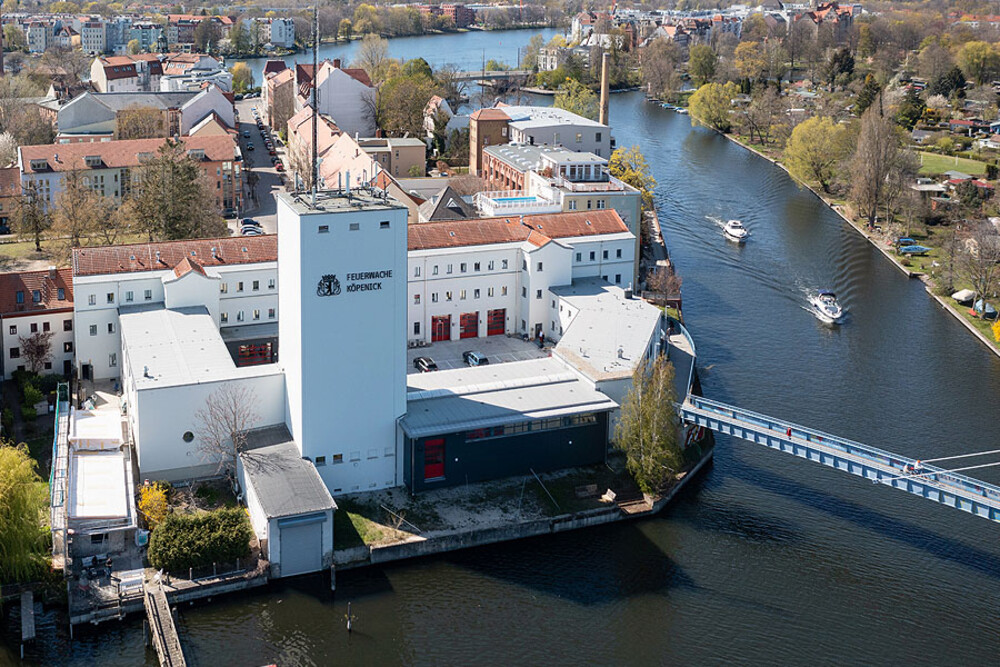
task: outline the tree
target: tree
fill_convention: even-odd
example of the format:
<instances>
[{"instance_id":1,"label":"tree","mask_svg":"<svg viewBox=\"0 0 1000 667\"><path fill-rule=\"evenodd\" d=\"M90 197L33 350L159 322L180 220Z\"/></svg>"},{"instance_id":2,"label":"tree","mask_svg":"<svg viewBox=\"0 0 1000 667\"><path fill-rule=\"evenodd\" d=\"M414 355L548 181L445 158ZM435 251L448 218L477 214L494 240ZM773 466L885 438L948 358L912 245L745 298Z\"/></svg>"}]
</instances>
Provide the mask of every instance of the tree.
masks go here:
<instances>
[{"instance_id":1,"label":"tree","mask_svg":"<svg viewBox=\"0 0 1000 667\"><path fill-rule=\"evenodd\" d=\"M919 95L916 90L911 88L906 93L902 101L897 108L896 117L898 124L908 130L912 130L913 128L923 115L926 105Z\"/></svg>"},{"instance_id":2,"label":"tree","mask_svg":"<svg viewBox=\"0 0 1000 667\"><path fill-rule=\"evenodd\" d=\"M875 100L879 98L882 88L874 76L870 72L866 77L862 88L858 95L854 106L856 114L860 116L866 111Z\"/></svg>"},{"instance_id":3,"label":"tree","mask_svg":"<svg viewBox=\"0 0 1000 667\"><path fill-rule=\"evenodd\" d=\"M219 212L212 192L199 164L185 154L183 144L167 139L153 158L145 160L138 169L138 182L134 185L131 197L137 231L145 231L150 241L164 239L170 240L224 236L227 230Z\"/></svg>"},{"instance_id":4,"label":"tree","mask_svg":"<svg viewBox=\"0 0 1000 667\"><path fill-rule=\"evenodd\" d=\"M959 258L958 267L958 274L969 282L976 295L973 302L983 299L983 314L985 314L985 301L1000 288L1000 238L989 223L979 222L974 227L966 242L964 251Z\"/></svg>"},{"instance_id":5,"label":"tree","mask_svg":"<svg viewBox=\"0 0 1000 667\"><path fill-rule=\"evenodd\" d=\"M385 80L387 68L392 60L388 55L388 41L375 34L366 34L359 47L353 65L365 70L373 82L377 85Z\"/></svg>"},{"instance_id":6,"label":"tree","mask_svg":"<svg viewBox=\"0 0 1000 667\"><path fill-rule=\"evenodd\" d=\"M665 355L658 355L651 364L639 363L632 377L632 385L622 402L620 417L615 429L615 444L625 453L627 468L643 493L655 494L680 470L683 460L683 454L678 442L678 428L677 415L674 405L677 398L674 386L674 367Z\"/></svg>"},{"instance_id":7,"label":"tree","mask_svg":"<svg viewBox=\"0 0 1000 667\"><path fill-rule=\"evenodd\" d=\"M578 81L568 78L559 88L554 100L554 107L566 110L591 120L597 120L599 113L599 100L595 93Z\"/></svg>"},{"instance_id":8,"label":"tree","mask_svg":"<svg viewBox=\"0 0 1000 667\"><path fill-rule=\"evenodd\" d=\"M834 52L828 62L826 69L826 79L831 87L843 76L849 77L854 73L855 61L848 48L842 48Z\"/></svg>"},{"instance_id":9,"label":"tree","mask_svg":"<svg viewBox=\"0 0 1000 667\"><path fill-rule=\"evenodd\" d=\"M544 48L545 44L544 36L540 33L532 36L527 45L524 49L520 64L520 69L533 70L537 70L537 62L540 48Z\"/></svg>"},{"instance_id":10,"label":"tree","mask_svg":"<svg viewBox=\"0 0 1000 667\"><path fill-rule=\"evenodd\" d=\"M651 210L653 206L653 192L656 186L656 181L639 146L634 145L628 148L620 147L613 152L608 164L609 173L616 178L639 190L641 194L643 210Z\"/></svg>"},{"instance_id":11,"label":"tree","mask_svg":"<svg viewBox=\"0 0 1000 667\"><path fill-rule=\"evenodd\" d=\"M725 84L709 83L702 86L690 97L689 108L692 117L700 123L717 131L725 133L730 131L732 123L731 115L732 100L738 92L736 85L730 82Z\"/></svg>"},{"instance_id":12,"label":"tree","mask_svg":"<svg viewBox=\"0 0 1000 667\"><path fill-rule=\"evenodd\" d=\"M767 59L764 50L759 42L749 41L744 41L737 46L733 55L734 66L741 77L752 83L762 78L767 65Z\"/></svg>"},{"instance_id":13,"label":"tree","mask_svg":"<svg viewBox=\"0 0 1000 667\"><path fill-rule=\"evenodd\" d=\"M936 41L934 41L922 49L919 55L919 72L928 82L932 82L948 73L954 66L954 60L949 50Z\"/></svg>"},{"instance_id":14,"label":"tree","mask_svg":"<svg viewBox=\"0 0 1000 667\"><path fill-rule=\"evenodd\" d=\"M928 87L928 94L950 97L952 93L957 91L960 96L964 94L964 90L966 83L966 78L961 69L957 66L953 66L943 74L932 80Z\"/></svg>"},{"instance_id":15,"label":"tree","mask_svg":"<svg viewBox=\"0 0 1000 667\"><path fill-rule=\"evenodd\" d=\"M16 163L18 155L18 143L16 138L8 132L0 133L0 167L6 167Z\"/></svg>"},{"instance_id":16,"label":"tree","mask_svg":"<svg viewBox=\"0 0 1000 667\"><path fill-rule=\"evenodd\" d=\"M375 7L369 4L363 3L357 6L353 15L353 28L355 33L370 34L376 34L382 31L382 26L378 11Z\"/></svg>"},{"instance_id":17,"label":"tree","mask_svg":"<svg viewBox=\"0 0 1000 667\"><path fill-rule=\"evenodd\" d=\"M68 238L70 248L81 246L83 241L95 233L101 225L108 224L109 209L103 195L96 192L83 182L84 176L80 170L71 170L64 175L62 188L57 197L53 208L51 229L58 236Z\"/></svg>"},{"instance_id":18,"label":"tree","mask_svg":"<svg viewBox=\"0 0 1000 667\"><path fill-rule=\"evenodd\" d=\"M646 282L649 291L653 293L653 302L662 308L666 306L668 301L679 297L682 284L682 278L674 272L672 265L669 269L662 267L657 267L648 273Z\"/></svg>"},{"instance_id":19,"label":"tree","mask_svg":"<svg viewBox=\"0 0 1000 667\"><path fill-rule=\"evenodd\" d=\"M38 374L43 368L45 363L51 360L52 347L51 342L54 333L50 331L46 332L39 331L26 336L19 336L18 340L21 350L21 357L25 360L27 368L32 373Z\"/></svg>"},{"instance_id":20,"label":"tree","mask_svg":"<svg viewBox=\"0 0 1000 667\"><path fill-rule=\"evenodd\" d=\"M198 52L205 53L209 53L212 45L217 45L221 38L221 30L212 18L207 18L200 21L193 31L193 39L194 49Z\"/></svg>"},{"instance_id":21,"label":"tree","mask_svg":"<svg viewBox=\"0 0 1000 667\"><path fill-rule=\"evenodd\" d=\"M167 126L165 114L162 110L151 107L144 107L137 104L131 104L117 113L116 120L116 138L120 140L131 139L141 139L167 137Z\"/></svg>"},{"instance_id":22,"label":"tree","mask_svg":"<svg viewBox=\"0 0 1000 667\"><path fill-rule=\"evenodd\" d=\"M253 74L249 66L244 62L237 62L229 70L233 78L233 91L237 93L243 93L248 91L254 87L254 81Z\"/></svg>"},{"instance_id":23,"label":"tree","mask_svg":"<svg viewBox=\"0 0 1000 667\"><path fill-rule=\"evenodd\" d=\"M742 124L748 132L751 143L756 132L760 144L766 144L770 143L774 126L783 120L787 109L776 89L769 86L754 96L750 103L741 112Z\"/></svg>"},{"instance_id":24,"label":"tree","mask_svg":"<svg viewBox=\"0 0 1000 667\"><path fill-rule=\"evenodd\" d=\"M972 41L966 43L958 53L958 62L966 77L975 81L980 85L988 83L1000 73L1000 57L993 45L980 41Z\"/></svg>"},{"instance_id":25,"label":"tree","mask_svg":"<svg viewBox=\"0 0 1000 667\"><path fill-rule=\"evenodd\" d=\"M862 216L866 217L869 226L874 226L880 206L884 204L887 183L893 171L900 168L903 158L902 142L897 127L891 118L880 113L881 100L872 104L862 117L857 147L851 166L852 181L851 196Z\"/></svg>"},{"instance_id":26,"label":"tree","mask_svg":"<svg viewBox=\"0 0 1000 667\"><path fill-rule=\"evenodd\" d=\"M37 182L32 179L23 184L21 193L17 200L14 218L16 232L22 238L34 241L36 252L41 252L41 241L44 234L50 225L50 219L45 208L45 203L40 195Z\"/></svg>"},{"instance_id":27,"label":"tree","mask_svg":"<svg viewBox=\"0 0 1000 667\"><path fill-rule=\"evenodd\" d=\"M378 125L388 136L421 136L424 132L423 126L424 120L423 113L430 98L438 93L437 82L421 73L415 76L396 76L389 79L380 87L376 101Z\"/></svg>"},{"instance_id":28,"label":"tree","mask_svg":"<svg viewBox=\"0 0 1000 667\"><path fill-rule=\"evenodd\" d=\"M818 183L824 192L830 193L830 185L836 174L836 167L843 158L845 129L828 117L814 116L797 125L792 132L784 152L785 163L792 175L803 181Z\"/></svg>"},{"instance_id":29,"label":"tree","mask_svg":"<svg viewBox=\"0 0 1000 667\"><path fill-rule=\"evenodd\" d=\"M716 54L711 47L705 44L696 44L690 48L688 68L690 75L698 86L702 86L712 80L715 76L718 58Z\"/></svg>"},{"instance_id":30,"label":"tree","mask_svg":"<svg viewBox=\"0 0 1000 667\"><path fill-rule=\"evenodd\" d=\"M349 40L353 37L353 24L351 20L347 18L343 18L340 22L338 30L338 35L340 39Z\"/></svg>"},{"instance_id":31,"label":"tree","mask_svg":"<svg viewBox=\"0 0 1000 667\"><path fill-rule=\"evenodd\" d=\"M165 488L159 483L147 484L141 488L138 506L139 511L145 518L147 526L150 530L154 530L167 516L168 506L167 493Z\"/></svg>"},{"instance_id":32,"label":"tree","mask_svg":"<svg viewBox=\"0 0 1000 667\"><path fill-rule=\"evenodd\" d=\"M141 53L141 45L140 40L136 39L131 39L127 44L127 50L130 55L135 55Z\"/></svg>"},{"instance_id":33,"label":"tree","mask_svg":"<svg viewBox=\"0 0 1000 667\"><path fill-rule=\"evenodd\" d=\"M7 24L3 26L3 44L5 48L14 51L25 51L27 48L27 41L24 32L19 26L11 24Z\"/></svg>"},{"instance_id":34,"label":"tree","mask_svg":"<svg viewBox=\"0 0 1000 667\"><path fill-rule=\"evenodd\" d=\"M684 59L683 49L674 41L658 38L646 47L641 66L641 79L648 93L662 99L668 99L683 85L679 69Z\"/></svg>"},{"instance_id":35,"label":"tree","mask_svg":"<svg viewBox=\"0 0 1000 667\"><path fill-rule=\"evenodd\" d=\"M200 452L207 461L217 462L217 473L225 472L235 475L237 469L236 464L240 454L247 450L247 434L256 424L259 418L257 397L254 391L246 385L235 383L225 383L207 398L204 406L195 415L198 424L195 434Z\"/></svg>"},{"instance_id":36,"label":"tree","mask_svg":"<svg viewBox=\"0 0 1000 667\"><path fill-rule=\"evenodd\" d=\"M251 41L251 33L245 28L242 20L236 20L230 30L228 36L231 51L236 54L246 54L250 52L254 45Z\"/></svg>"},{"instance_id":37,"label":"tree","mask_svg":"<svg viewBox=\"0 0 1000 667\"><path fill-rule=\"evenodd\" d=\"M0 583L23 583L33 581L47 570L47 549L49 534L46 520L48 501L46 485L37 473L36 464L25 444L16 445L0 440L0 555Z\"/></svg>"}]
</instances>

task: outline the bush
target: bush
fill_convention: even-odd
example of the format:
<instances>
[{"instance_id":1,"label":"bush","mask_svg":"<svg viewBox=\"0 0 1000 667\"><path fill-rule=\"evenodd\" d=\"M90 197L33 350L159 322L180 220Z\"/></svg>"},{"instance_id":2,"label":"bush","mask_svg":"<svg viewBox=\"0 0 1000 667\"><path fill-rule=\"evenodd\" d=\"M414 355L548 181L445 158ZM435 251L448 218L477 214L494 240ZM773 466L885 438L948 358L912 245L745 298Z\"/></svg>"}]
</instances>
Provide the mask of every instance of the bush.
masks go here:
<instances>
[{"instance_id":1,"label":"bush","mask_svg":"<svg viewBox=\"0 0 1000 667\"><path fill-rule=\"evenodd\" d=\"M24 387L23 395L24 399L24 405L32 407L45 399L43 392L30 383Z\"/></svg>"},{"instance_id":2,"label":"bush","mask_svg":"<svg viewBox=\"0 0 1000 667\"><path fill-rule=\"evenodd\" d=\"M150 530L154 530L163 520L167 514L168 508L167 493L165 489L153 484L154 485L143 486L140 492L140 498L138 504L138 509L144 516L147 526Z\"/></svg>"},{"instance_id":3,"label":"bush","mask_svg":"<svg viewBox=\"0 0 1000 667\"><path fill-rule=\"evenodd\" d=\"M250 541L253 537L253 532L246 514L242 508L224 508L219 510L191 515L168 515L151 535L148 553L149 562L154 568L177 572L190 568L210 565L214 562L230 562L250 556Z\"/></svg>"},{"instance_id":4,"label":"bush","mask_svg":"<svg viewBox=\"0 0 1000 667\"><path fill-rule=\"evenodd\" d=\"M12 409L8 407L3 409L0 413L0 426L2 426L5 433L10 434L13 428L14 420L14 414Z\"/></svg>"},{"instance_id":5,"label":"bush","mask_svg":"<svg viewBox=\"0 0 1000 667\"><path fill-rule=\"evenodd\" d=\"M32 384L40 390L45 396L56 391L58 384L62 379L59 375L47 374L48 375L36 376L33 381Z\"/></svg>"},{"instance_id":6,"label":"bush","mask_svg":"<svg viewBox=\"0 0 1000 667\"><path fill-rule=\"evenodd\" d=\"M24 405L21 410L22 414L22 417L25 422L31 422L37 419L37 412L34 405Z\"/></svg>"}]
</instances>

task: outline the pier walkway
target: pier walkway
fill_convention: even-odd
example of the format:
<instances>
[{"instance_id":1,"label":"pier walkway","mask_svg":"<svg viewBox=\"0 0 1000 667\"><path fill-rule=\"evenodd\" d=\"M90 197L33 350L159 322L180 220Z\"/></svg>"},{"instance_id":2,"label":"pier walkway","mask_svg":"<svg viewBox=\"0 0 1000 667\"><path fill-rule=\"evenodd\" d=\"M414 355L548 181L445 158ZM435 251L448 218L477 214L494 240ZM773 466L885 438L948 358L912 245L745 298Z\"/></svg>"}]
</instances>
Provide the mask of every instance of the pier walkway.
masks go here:
<instances>
[{"instance_id":1,"label":"pier walkway","mask_svg":"<svg viewBox=\"0 0 1000 667\"><path fill-rule=\"evenodd\" d=\"M157 653L161 667L184 667L186 663L174 621L164 589L160 583L147 585L144 592L144 601L152 643Z\"/></svg>"},{"instance_id":2,"label":"pier walkway","mask_svg":"<svg viewBox=\"0 0 1000 667\"><path fill-rule=\"evenodd\" d=\"M680 406L680 415L684 421L721 433L731 435L846 472L981 517L1000 522L1000 487L908 457L876 448L797 424L689 394Z\"/></svg>"}]
</instances>

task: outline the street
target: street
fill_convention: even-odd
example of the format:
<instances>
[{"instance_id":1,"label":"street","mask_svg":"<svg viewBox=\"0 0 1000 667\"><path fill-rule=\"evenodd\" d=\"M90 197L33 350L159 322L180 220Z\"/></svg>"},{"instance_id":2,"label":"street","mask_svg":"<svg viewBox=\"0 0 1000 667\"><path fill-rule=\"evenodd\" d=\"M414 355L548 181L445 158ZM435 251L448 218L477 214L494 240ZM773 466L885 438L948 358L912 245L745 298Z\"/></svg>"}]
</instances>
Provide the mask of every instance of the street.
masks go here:
<instances>
[{"instance_id":1,"label":"street","mask_svg":"<svg viewBox=\"0 0 1000 667\"><path fill-rule=\"evenodd\" d=\"M239 218L229 221L229 227L233 234L239 234L239 220L249 217L259 222L266 233L276 233L276 204L274 195L284 188L283 177L273 166L262 136L256 125L252 111L254 107L263 118L263 105L260 98L237 100L239 143L244 162L244 207ZM271 134L269 126L263 126L271 137L278 155L285 163L285 148L275 132ZM257 176L256 186L253 193L249 195L249 169ZM247 149L251 143L254 147L253 151ZM244 132L249 132L249 138L244 136Z\"/></svg>"}]
</instances>

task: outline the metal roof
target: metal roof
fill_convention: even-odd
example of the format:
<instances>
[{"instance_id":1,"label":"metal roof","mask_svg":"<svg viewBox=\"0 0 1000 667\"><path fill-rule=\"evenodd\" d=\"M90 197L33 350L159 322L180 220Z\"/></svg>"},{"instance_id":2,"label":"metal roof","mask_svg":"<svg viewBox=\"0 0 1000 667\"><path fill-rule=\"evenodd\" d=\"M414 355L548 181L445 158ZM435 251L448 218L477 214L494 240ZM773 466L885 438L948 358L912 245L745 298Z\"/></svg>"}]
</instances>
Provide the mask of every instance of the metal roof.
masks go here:
<instances>
[{"instance_id":1,"label":"metal roof","mask_svg":"<svg viewBox=\"0 0 1000 667\"><path fill-rule=\"evenodd\" d=\"M311 462L302 458L299 450L284 424L251 431L248 435L249 449L241 454L246 482L251 485L262 508L268 518L287 517L328 510L335 510L337 506L320 476Z\"/></svg>"},{"instance_id":2,"label":"metal roof","mask_svg":"<svg viewBox=\"0 0 1000 667\"><path fill-rule=\"evenodd\" d=\"M592 412L610 411L618 407L615 402L573 373L558 360L548 358L536 360L442 371L408 376L407 414L400 422L408 437L417 438L520 422Z\"/></svg>"}]
</instances>

